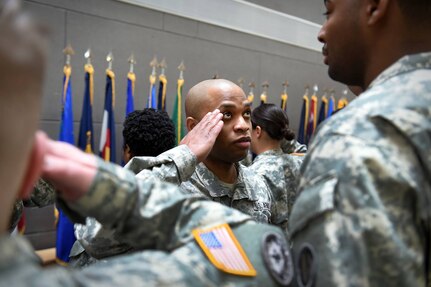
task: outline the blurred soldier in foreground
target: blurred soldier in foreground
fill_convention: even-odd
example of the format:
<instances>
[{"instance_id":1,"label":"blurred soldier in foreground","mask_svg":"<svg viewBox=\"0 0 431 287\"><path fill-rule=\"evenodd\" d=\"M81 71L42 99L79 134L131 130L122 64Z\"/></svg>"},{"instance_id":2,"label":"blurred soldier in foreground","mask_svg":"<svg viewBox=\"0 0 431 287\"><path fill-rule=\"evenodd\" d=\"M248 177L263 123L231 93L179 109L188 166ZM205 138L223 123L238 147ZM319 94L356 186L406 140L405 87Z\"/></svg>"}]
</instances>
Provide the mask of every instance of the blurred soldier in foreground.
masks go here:
<instances>
[{"instance_id":1,"label":"blurred soldier in foreground","mask_svg":"<svg viewBox=\"0 0 431 287\"><path fill-rule=\"evenodd\" d=\"M327 18L318 36L323 45L324 60L331 78L350 86L360 86L364 91L346 107L324 123L311 144L301 170L299 193L290 216L289 231L292 238L298 285L306 286L431 286L430 262L431 258L431 49L431 0L388 0L382 1L360 0L324 0Z\"/></svg>"}]
</instances>

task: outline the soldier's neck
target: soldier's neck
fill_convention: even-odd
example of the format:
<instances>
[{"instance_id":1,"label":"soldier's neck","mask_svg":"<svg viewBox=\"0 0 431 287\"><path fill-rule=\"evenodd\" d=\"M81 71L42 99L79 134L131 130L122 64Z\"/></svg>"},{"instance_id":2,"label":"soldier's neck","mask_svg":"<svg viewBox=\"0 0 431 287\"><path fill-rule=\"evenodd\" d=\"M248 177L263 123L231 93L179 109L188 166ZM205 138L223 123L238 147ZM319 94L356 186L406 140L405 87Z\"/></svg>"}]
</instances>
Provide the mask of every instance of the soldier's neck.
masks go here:
<instances>
[{"instance_id":1,"label":"soldier's neck","mask_svg":"<svg viewBox=\"0 0 431 287\"><path fill-rule=\"evenodd\" d=\"M207 159L203 162L207 168L221 181L225 182L226 183L235 183L237 179L238 175L238 173L235 164L233 163L222 162L209 160L210 159Z\"/></svg>"}]
</instances>

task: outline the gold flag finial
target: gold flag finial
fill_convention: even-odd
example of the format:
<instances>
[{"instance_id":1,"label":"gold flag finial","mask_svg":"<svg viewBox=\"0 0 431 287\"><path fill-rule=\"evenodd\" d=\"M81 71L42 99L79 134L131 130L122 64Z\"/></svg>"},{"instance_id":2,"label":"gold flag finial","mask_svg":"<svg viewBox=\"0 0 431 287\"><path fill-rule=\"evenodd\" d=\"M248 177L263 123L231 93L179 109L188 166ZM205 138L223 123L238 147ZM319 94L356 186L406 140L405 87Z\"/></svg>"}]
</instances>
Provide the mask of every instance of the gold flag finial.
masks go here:
<instances>
[{"instance_id":1,"label":"gold flag finial","mask_svg":"<svg viewBox=\"0 0 431 287\"><path fill-rule=\"evenodd\" d=\"M287 88L289 85L289 83L286 79L285 83L284 81L282 85L283 87L283 93L286 94L287 92Z\"/></svg>"},{"instance_id":2,"label":"gold flag finial","mask_svg":"<svg viewBox=\"0 0 431 287\"><path fill-rule=\"evenodd\" d=\"M239 86L240 86L242 90L243 86L244 81L243 77L240 77L237 81Z\"/></svg>"},{"instance_id":3,"label":"gold flag finial","mask_svg":"<svg viewBox=\"0 0 431 287\"><path fill-rule=\"evenodd\" d=\"M160 75L164 75L165 74L165 70L167 67L167 66L165 58L163 58L161 62L158 65L158 66L161 70Z\"/></svg>"},{"instance_id":4,"label":"gold flag finial","mask_svg":"<svg viewBox=\"0 0 431 287\"><path fill-rule=\"evenodd\" d=\"M156 68L158 65L157 56L154 56L151 62L150 61L150 65L152 68L152 73L151 75L155 76L156 74Z\"/></svg>"},{"instance_id":5,"label":"gold flag finial","mask_svg":"<svg viewBox=\"0 0 431 287\"><path fill-rule=\"evenodd\" d=\"M110 51L106 57L106 61L108 62L108 69L111 70L112 70L112 63L114 59L112 51L111 53Z\"/></svg>"},{"instance_id":6,"label":"gold flag finial","mask_svg":"<svg viewBox=\"0 0 431 287\"><path fill-rule=\"evenodd\" d=\"M180 74L179 78L182 79L183 79L183 72L184 72L186 68L184 64L184 61L181 61L180 65L177 67L180 72Z\"/></svg>"},{"instance_id":7,"label":"gold flag finial","mask_svg":"<svg viewBox=\"0 0 431 287\"><path fill-rule=\"evenodd\" d=\"M129 67L129 71L130 73L134 73L134 66L137 62L135 60L133 52L128 59Z\"/></svg>"},{"instance_id":8,"label":"gold flag finial","mask_svg":"<svg viewBox=\"0 0 431 287\"><path fill-rule=\"evenodd\" d=\"M305 95L308 96L309 95L309 91L310 87L309 84L306 84L304 88L305 88Z\"/></svg>"},{"instance_id":9,"label":"gold flag finial","mask_svg":"<svg viewBox=\"0 0 431 287\"><path fill-rule=\"evenodd\" d=\"M251 82L250 82L248 86L250 89L248 94L247 99L250 104L252 104L254 100L254 90L255 86L256 86L254 81L253 81Z\"/></svg>"},{"instance_id":10,"label":"gold flag finial","mask_svg":"<svg viewBox=\"0 0 431 287\"><path fill-rule=\"evenodd\" d=\"M63 52L66 56L66 65L70 65L71 63L71 56L75 54L75 53L71 45L69 43L63 50Z\"/></svg>"},{"instance_id":11,"label":"gold flag finial","mask_svg":"<svg viewBox=\"0 0 431 287\"><path fill-rule=\"evenodd\" d=\"M313 87L314 96L315 95L316 95L319 89L317 84L316 83Z\"/></svg>"},{"instance_id":12,"label":"gold flag finial","mask_svg":"<svg viewBox=\"0 0 431 287\"><path fill-rule=\"evenodd\" d=\"M85 59L87 60L87 64L90 65L91 65L91 49L89 48L84 54Z\"/></svg>"},{"instance_id":13,"label":"gold flag finial","mask_svg":"<svg viewBox=\"0 0 431 287\"><path fill-rule=\"evenodd\" d=\"M262 105L262 103L266 103L267 101L267 96L268 98L267 91L269 86L269 82L268 81L264 81L262 84L263 90L260 97L261 103Z\"/></svg>"}]
</instances>

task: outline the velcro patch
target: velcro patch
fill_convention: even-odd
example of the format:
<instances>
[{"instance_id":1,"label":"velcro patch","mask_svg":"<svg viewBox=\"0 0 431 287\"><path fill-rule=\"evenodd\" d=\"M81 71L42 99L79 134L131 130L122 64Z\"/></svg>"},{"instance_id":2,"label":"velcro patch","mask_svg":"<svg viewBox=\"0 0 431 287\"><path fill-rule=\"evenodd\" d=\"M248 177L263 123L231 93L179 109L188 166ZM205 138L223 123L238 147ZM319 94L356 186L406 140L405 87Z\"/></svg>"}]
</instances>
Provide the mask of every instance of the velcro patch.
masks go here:
<instances>
[{"instance_id":1,"label":"velcro patch","mask_svg":"<svg viewBox=\"0 0 431 287\"><path fill-rule=\"evenodd\" d=\"M227 273L245 276L256 276L256 271L250 262L247 256L232 231L228 224L223 224L207 229L196 229L192 231L194 237L198 244L215 267Z\"/></svg>"}]
</instances>

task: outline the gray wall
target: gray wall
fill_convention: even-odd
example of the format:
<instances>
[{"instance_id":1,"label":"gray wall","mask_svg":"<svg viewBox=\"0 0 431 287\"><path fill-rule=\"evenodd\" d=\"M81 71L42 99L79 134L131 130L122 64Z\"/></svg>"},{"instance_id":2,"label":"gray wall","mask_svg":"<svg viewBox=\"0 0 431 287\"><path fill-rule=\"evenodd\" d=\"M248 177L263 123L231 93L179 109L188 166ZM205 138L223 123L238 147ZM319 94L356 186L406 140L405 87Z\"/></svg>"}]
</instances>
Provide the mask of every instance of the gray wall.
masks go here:
<instances>
[{"instance_id":1,"label":"gray wall","mask_svg":"<svg viewBox=\"0 0 431 287\"><path fill-rule=\"evenodd\" d=\"M244 0L267 8L298 17L315 23L322 24L324 20L323 14L325 11L324 4L324 0L316 0L311 1L301 0Z\"/></svg>"},{"instance_id":2,"label":"gray wall","mask_svg":"<svg viewBox=\"0 0 431 287\"><path fill-rule=\"evenodd\" d=\"M64 62L62 51L66 44L71 43L76 53L72 60L72 82L75 129L75 137L77 137L82 106L84 83L83 79L84 53L88 48L92 48L95 73L95 94L93 114L96 147L98 147L104 100L105 70L107 66L105 59L108 52L112 51L114 55L113 69L116 74L116 99L115 114L117 126L117 161L120 160L122 122L125 114L126 77L129 66L127 60L133 51L138 63L134 70L137 76L135 108L144 108L149 88L148 79L150 72L149 63L154 55L166 58L168 66L166 73L168 80L167 112L171 112L176 91L177 67L182 59L186 64L184 93L197 82L210 78L217 72L221 77L235 81L242 76L247 83L254 81L258 84L254 105L258 104L261 83L266 80L270 81L269 94L269 102L279 103L284 80L290 81L288 110L292 128L297 130L299 122L301 99L306 84L317 84L322 88L336 88L338 98L343 87L329 79L320 53L243 33L112 0L25 0L25 7L47 24L51 31L51 42L41 124L41 128L54 138L58 136L61 109L62 69ZM282 11L296 13L305 17L302 12L309 8L311 20L316 17L315 9L321 9L320 5L307 6L303 3L308 1L287 1L294 9L287 9L286 3ZM246 84L244 89L248 92Z\"/></svg>"}]
</instances>

